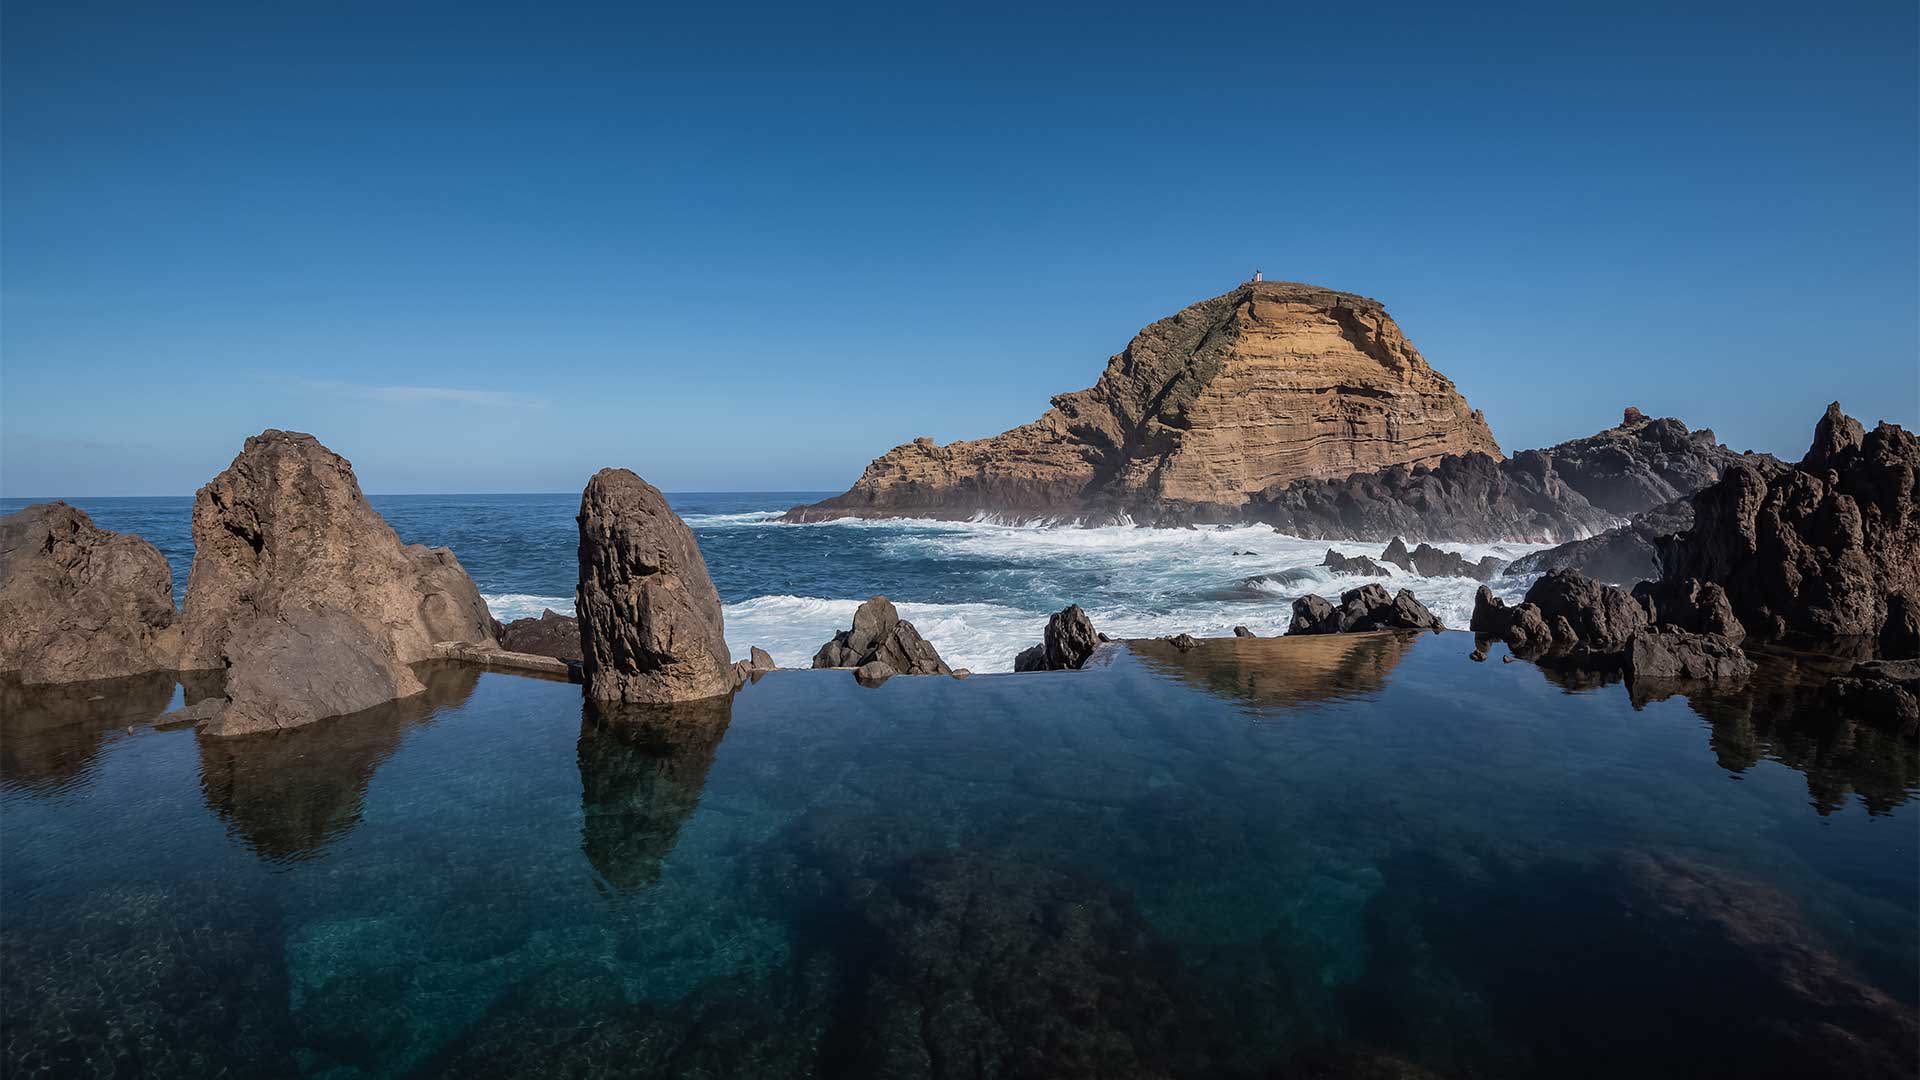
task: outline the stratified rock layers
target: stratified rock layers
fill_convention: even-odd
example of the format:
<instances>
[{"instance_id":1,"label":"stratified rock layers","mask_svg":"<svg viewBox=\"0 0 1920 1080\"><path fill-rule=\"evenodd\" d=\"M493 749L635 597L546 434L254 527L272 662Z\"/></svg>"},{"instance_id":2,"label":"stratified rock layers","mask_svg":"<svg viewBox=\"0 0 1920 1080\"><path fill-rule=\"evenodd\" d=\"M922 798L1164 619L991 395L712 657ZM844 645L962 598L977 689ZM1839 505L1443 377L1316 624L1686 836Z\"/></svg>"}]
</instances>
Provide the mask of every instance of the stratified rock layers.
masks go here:
<instances>
[{"instance_id":1,"label":"stratified rock layers","mask_svg":"<svg viewBox=\"0 0 1920 1080\"><path fill-rule=\"evenodd\" d=\"M654 704L699 700L729 693L736 684L724 635L720 601L694 537L657 489L627 469L602 469L586 485L579 514L579 579L576 602L580 626L586 696L599 701Z\"/></svg>"},{"instance_id":2,"label":"stratified rock layers","mask_svg":"<svg viewBox=\"0 0 1920 1080\"><path fill-rule=\"evenodd\" d=\"M1435 463L1449 454L1501 454L1481 415L1414 349L1378 301L1292 282L1251 283L1183 310L1142 330L1088 390L1057 396L1041 419L992 438L940 446L924 438L896 448L873 462L849 492L790 514L795 521L852 516L964 517L984 512L1031 518L1108 518L1123 515L1155 520L1232 516L1264 490L1304 478L1335 478L1392 465Z\"/></svg>"}]
</instances>

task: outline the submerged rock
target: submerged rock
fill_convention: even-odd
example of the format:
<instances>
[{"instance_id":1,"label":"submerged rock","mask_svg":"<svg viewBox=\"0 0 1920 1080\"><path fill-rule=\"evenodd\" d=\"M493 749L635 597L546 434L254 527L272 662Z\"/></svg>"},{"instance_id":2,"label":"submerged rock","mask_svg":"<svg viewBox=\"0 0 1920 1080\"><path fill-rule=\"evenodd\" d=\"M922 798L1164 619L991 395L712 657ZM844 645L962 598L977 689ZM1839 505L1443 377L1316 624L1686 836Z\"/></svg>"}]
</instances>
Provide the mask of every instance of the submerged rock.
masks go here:
<instances>
[{"instance_id":1,"label":"submerged rock","mask_svg":"<svg viewBox=\"0 0 1920 1080\"><path fill-rule=\"evenodd\" d=\"M206 730L227 735L294 726L365 709L423 690L410 665L437 656L436 644L450 642L493 644L493 621L473 582L450 550L404 544L363 497L350 464L308 434L269 430L249 439L231 465L197 492L192 525L196 551L185 607L186 666L227 669L227 710Z\"/></svg>"},{"instance_id":2,"label":"submerged rock","mask_svg":"<svg viewBox=\"0 0 1920 1080\"><path fill-rule=\"evenodd\" d=\"M655 487L626 469L602 469L586 484L579 514L579 582L575 606L580 620L586 697L597 701L654 704L699 700L729 693L736 684L724 632L721 604L693 535Z\"/></svg>"},{"instance_id":3,"label":"submerged rock","mask_svg":"<svg viewBox=\"0 0 1920 1080\"><path fill-rule=\"evenodd\" d=\"M1442 629L1442 623L1406 588L1391 596L1381 586L1370 584L1342 593L1339 607L1316 595L1309 595L1293 601L1293 617L1287 635L1361 632L1391 629Z\"/></svg>"},{"instance_id":4,"label":"submerged rock","mask_svg":"<svg viewBox=\"0 0 1920 1080\"><path fill-rule=\"evenodd\" d=\"M123 677L179 667L181 636L172 599L171 575L165 558L152 544L136 537L98 528L86 513L63 502L34 504L0 518L0 672L16 672L26 684L59 683Z\"/></svg>"},{"instance_id":5,"label":"submerged rock","mask_svg":"<svg viewBox=\"0 0 1920 1080\"><path fill-rule=\"evenodd\" d=\"M1083 667L1097 648L1100 638L1087 614L1076 603L1050 616L1045 629L1043 642L1024 650L1016 657L1014 668L1016 672L1036 671L1077 670Z\"/></svg>"},{"instance_id":6,"label":"submerged rock","mask_svg":"<svg viewBox=\"0 0 1920 1080\"><path fill-rule=\"evenodd\" d=\"M876 660L890 669L890 673L912 675L951 674L951 669L943 662L934 646L923 639L911 622L902 619L894 605L885 596L875 596L860 605L855 613L851 629L837 634L816 653L812 663L813 668L860 668Z\"/></svg>"},{"instance_id":7,"label":"submerged rock","mask_svg":"<svg viewBox=\"0 0 1920 1080\"><path fill-rule=\"evenodd\" d=\"M1908 659L1859 662L1846 675L1833 678L1824 687L1825 700L1843 715L1911 734L1920 726L1920 660Z\"/></svg>"}]
</instances>

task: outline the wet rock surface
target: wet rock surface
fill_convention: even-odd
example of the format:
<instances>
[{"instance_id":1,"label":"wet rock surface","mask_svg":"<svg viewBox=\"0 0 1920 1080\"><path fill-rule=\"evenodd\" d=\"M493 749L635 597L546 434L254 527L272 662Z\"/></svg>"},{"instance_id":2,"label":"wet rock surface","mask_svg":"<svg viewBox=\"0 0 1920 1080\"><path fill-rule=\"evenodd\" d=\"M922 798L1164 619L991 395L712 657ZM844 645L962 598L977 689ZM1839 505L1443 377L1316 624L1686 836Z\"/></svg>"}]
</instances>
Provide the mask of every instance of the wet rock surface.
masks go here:
<instances>
[{"instance_id":1,"label":"wet rock surface","mask_svg":"<svg viewBox=\"0 0 1920 1080\"><path fill-rule=\"evenodd\" d=\"M1390 573L1368 556L1344 556L1329 548L1322 565L1336 573L1361 576L1387 577Z\"/></svg>"},{"instance_id":2,"label":"wet rock surface","mask_svg":"<svg viewBox=\"0 0 1920 1080\"><path fill-rule=\"evenodd\" d=\"M1407 588L1390 595L1381 586L1369 584L1343 593L1338 607L1312 593L1293 602L1293 617L1287 635L1367 632L1378 630L1440 630L1443 624Z\"/></svg>"},{"instance_id":3,"label":"wet rock surface","mask_svg":"<svg viewBox=\"0 0 1920 1080\"><path fill-rule=\"evenodd\" d=\"M1051 616L1045 628L1042 642L1023 651L1016 656L1014 667L1015 672L1073 670L1083 668L1102 640L1089 617L1076 603Z\"/></svg>"},{"instance_id":4,"label":"wet rock surface","mask_svg":"<svg viewBox=\"0 0 1920 1080\"><path fill-rule=\"evenodd\" d=\"M876 663L888 669L888 673L911 675L952 674L952 670L943 662L934 646L921 637L911 622L902 619L894 605L885 596L874 596L856 609L851 629L838 633L817 652L812 663L813 668L863 668ZM869 678L885 678L877 669L869 673Z\"/></svg>"},{"instance_id":5,"label":"wet rock surface","mask_svg":"<svg viewBox=\"0 0 1920 1080\"><path fill-rule=\"evenodd\" d=\"M728 693L737 685L724 632L720 601L694 537L657 489L626 469L602 469L586 485L579 514L579 582L575 606L580 622L586 697L600 701L651 704L698 700Z\"/></svg>"},{"instance_id":6,"label":"wet rock surface","mask_svg":"<svg viewBox=\"0 0 1920 1080\"><path fill-rule=\"evenodd\" d=\"M174 606L170 572L165 557L146 540L98 528L86 513L63 502L35 504L0 518L0 672L14 672L25 683L59 683L117 678L178 667L182 643Z\"/></svg>"}]
</instances>

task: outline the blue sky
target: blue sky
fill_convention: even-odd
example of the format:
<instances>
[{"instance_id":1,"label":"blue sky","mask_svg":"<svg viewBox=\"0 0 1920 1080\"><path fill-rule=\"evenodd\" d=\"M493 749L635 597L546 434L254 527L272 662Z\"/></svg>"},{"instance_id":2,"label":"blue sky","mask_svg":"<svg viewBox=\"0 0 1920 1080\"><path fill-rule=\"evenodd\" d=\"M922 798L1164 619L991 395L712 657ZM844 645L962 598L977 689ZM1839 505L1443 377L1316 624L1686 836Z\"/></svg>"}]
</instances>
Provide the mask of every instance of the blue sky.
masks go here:
<instances>
[{"instance_id":1,"label":"blue sky","mask_svg":"<svg viewBox=\"0 0 1920 1080\"><path fill-rule=\"evenodd\" d=\"M914 436L979 437L1036 417L1051 394L1086 386L1139 326L1262 271L1380 297L1432 363L1455 380L1509 450L1546 444L1608 426L1626 404L1713 428L1732 444L1798 456L1827 400L1865 418L1920 425L1920 19L1913 5L1598 5L1580 11L1438 5L1005 6L233 4L104 4L11 0L4 12L4 188L0 193L0 492L16 497L191 493L264 426L309 430L349 457L373 492L571 490L601 465L629 465L668 490L840 488L877 453Z\"/></svg>"}]
</instances>

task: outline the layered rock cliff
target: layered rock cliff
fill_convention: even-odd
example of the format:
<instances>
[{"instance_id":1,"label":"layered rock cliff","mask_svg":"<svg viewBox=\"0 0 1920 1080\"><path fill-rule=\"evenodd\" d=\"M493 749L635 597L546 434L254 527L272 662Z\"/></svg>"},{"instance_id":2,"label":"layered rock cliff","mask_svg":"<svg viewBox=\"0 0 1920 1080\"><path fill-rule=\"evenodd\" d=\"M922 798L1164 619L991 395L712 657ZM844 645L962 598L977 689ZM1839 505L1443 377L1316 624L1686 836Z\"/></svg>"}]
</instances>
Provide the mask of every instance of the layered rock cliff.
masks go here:
<instances>
[{"instance_id":1,"label":"layered rock cliff","mask_svg":"<svg viewBox=\"0 0 1920 1080\"><path fill-rule=\"evenodd\" d=\"M1235 519L1264 491L1301 479L1335 478L1388 466L1434 464L1448 455L1481 454L1498 461L1500 450L1479 412L1471 409L1450 381L1428 365L1377 300L1296 283L1256 282L1191 306L1141 330L1089 389L1057 396L1043 417L995 437L940 446L925 438L897 447L870 464L852 490L789 514L789 520L810 521L846 516L963 518L985 513L1023 519L1110 520L1123 516L1156 523Z\"/></svg>"}]
</instances>

